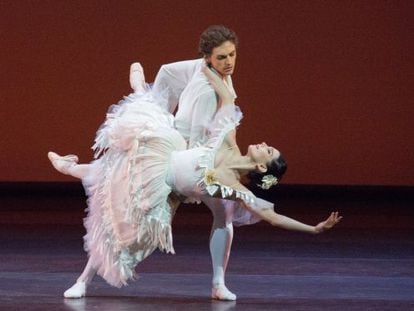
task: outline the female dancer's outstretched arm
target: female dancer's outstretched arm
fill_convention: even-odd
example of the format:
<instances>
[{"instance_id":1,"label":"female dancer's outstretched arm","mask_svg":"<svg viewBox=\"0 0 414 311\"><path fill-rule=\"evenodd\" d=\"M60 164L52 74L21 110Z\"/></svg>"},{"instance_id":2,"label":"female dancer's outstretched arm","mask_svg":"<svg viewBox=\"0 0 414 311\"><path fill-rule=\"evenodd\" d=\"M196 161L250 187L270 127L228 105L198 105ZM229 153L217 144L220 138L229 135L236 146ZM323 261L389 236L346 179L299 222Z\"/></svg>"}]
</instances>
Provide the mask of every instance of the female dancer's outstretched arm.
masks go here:
<instances>
[{"instance_id":1,"label":"female dancer's outstretched arm","mask_svg":"<svg viewBox=\"0 0 414 311\"><path fill-rule=\"evenodd\" d=\"M241 204L244 207L250 210L250 211L269 223L273 226L279 227L284 229L304 232L308 233L317 234L325 231L330 229L338 223L339 223L342 218L343 217L338 215L338 212L332 212L327 219L319 223L315 226L308 225L288 217L281 214L276 213L273 209L256 209L252 208L242 201Z\"/></svg>"},{"instance_id":2,"label":"female dancer's outstretched arm","mask_svg":"<svg viewBox=\"0 0 414 311\"><path fill-rule=\"evenodd\" d=\"M220 188L212 195L217 198L221 198L225 197L230 200L236 201L244 208L261 219L274 226L284 229L314 234L321 233L330 229L340 222L343 216L339 216L338 212L332 212L326 220L320 222L314 226L303 223L289 217L276 213L273 209L273 204L269 202L256 197L236 179L232 180L227 179L225 183L230 183L237 186L237 190L232 192L232 194L226 196ZM254 204L249 203L244 199L240 198L240 193L243 193L253 198Z\"/></svg>"}]
</instances>

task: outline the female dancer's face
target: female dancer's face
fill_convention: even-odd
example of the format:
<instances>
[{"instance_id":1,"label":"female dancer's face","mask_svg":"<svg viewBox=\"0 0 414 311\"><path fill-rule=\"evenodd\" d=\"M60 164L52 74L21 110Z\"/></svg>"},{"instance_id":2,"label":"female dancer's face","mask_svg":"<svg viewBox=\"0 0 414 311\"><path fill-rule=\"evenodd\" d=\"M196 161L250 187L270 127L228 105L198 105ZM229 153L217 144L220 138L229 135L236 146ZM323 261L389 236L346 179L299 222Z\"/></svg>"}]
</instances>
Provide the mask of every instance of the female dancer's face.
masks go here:
<instances>
[{"instance_id":1,"label":"female dancer's face","mask_svg":"<svg viewBox=\"0 0 414 311\"><path fill-rule=\"evenodd\" d=\"M216 47L212 50L212 54L206 58L206 62L212 66L217 72L223 76L225 76L233 74L236 62L236 46L230 41L224 41L220 46Z\"/></svg>"},{"instance_id":2,"label":"female dancer's face","mask_svg":"<svg viewBox=\"0 0 414 311\"><path fill-rule=\"evenodd\" d=\"M274 159L276 159L280 156L280 152L276 149L274 147L268 146L264 141L263 143L254 145L249 145L247 154L255 163L260 164L266 165Z\"/></svg>"}]
</instances>

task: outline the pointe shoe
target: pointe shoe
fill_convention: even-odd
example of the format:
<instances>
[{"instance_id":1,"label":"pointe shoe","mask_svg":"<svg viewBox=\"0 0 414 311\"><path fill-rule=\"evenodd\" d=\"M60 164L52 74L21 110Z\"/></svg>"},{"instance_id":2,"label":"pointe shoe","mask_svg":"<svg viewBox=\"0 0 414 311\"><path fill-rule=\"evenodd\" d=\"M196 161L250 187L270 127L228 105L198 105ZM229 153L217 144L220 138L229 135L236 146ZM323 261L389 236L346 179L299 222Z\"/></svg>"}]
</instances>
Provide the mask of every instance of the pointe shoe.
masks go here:
<instances>
[{"instance_id":1,"label":"pointe shoe","mask_svg":"<svg viewBox=\"0 0 414 311\"><path fill-rule=\"evenodd\" d=\"M144 70L142 66L139 62L136 62L131 65L130 70L130 84L132 89L136 92L141 92L145 90L145 79Z\"/></svg>"},{"instance_id":2,"label":"pointe shoe","mask_svg":"<svg viewBox=\"0 0 414 311\"><path fill-rule=\"evenodd\" d=\"M48 151L48 157L54 168L58 171L64 174L69 175L69 173L68 169L79 161L78 157L75 155L71 155L61 156L54 152L50 151L49 153Z\"/></svg>"},{"instance_id":3,"label":"pointe shoe","mask_svg":"<svg viewBox=\"0 0 414 311\"><path fill-rule=\"evenodd\" d=\"M74 285L64 292L64 297L67 298L73 298L75 299L84 297L86 294L86 283L84 282L76 282Z\"/></svg>"},{"instance_id":4,"label":"pointe shoe","mask_svg":"<svg viewBox=\"0 0 414 311\"><path fill-rule=\"evenodd\" d=\"M226 301L235 301L237 298L237 296L233 293L228 290L225 285L220 285L212 288L212 299L214 299Z\"/></svg>"}]
</instances>

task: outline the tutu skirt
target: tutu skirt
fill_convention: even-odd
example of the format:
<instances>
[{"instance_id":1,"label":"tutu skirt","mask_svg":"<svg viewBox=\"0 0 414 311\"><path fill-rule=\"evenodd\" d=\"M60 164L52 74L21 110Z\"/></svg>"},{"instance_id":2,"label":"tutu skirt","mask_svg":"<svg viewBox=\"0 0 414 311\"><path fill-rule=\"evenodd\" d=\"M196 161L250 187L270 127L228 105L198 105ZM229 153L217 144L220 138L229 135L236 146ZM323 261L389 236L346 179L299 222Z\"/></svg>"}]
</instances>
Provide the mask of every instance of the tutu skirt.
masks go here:
<instances>
[{"instance_id":1,"label":"tutu skirt","mask_svg":"<svg viewBox=\"0 0 414 311\"><path fill-rule=\"evenodd\" d=\"M83 220L87 232L84 238L84 246L97 273L113 286L120 287L135 277L135 266L153 252L157 248L168 253L174 253L171 224L177 204L169 198L171 189L166 180L172 153L187 148L183 138L173 127L173 116L163 109L160 98L154 98L151 89L139 94L133 93L109 109L105 123L97 133L94 147L96 160L92 162L90 172L82 181L88 197L87 217Z\"/></svg>"}]
</instances>

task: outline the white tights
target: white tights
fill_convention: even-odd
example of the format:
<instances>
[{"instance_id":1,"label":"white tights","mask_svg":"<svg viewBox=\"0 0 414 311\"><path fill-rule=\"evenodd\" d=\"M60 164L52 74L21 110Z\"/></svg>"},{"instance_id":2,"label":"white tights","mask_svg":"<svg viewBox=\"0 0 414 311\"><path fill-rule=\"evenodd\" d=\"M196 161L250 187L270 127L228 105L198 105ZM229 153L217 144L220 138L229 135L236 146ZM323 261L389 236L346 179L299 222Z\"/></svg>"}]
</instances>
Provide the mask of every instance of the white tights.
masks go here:
<instances>
[{"instance_id":1,"label":"white tights","mask_svg":"<svg viewBox=\"0 0 414 311\"><path fill-rule=\"evenodd\" d=\"M235 202L227 200L219 200L212 198L207 198L202 201L211 209L214 218L210 236L210 251L213 269L213 274L212 283L213 287L221 286L225 286L225 273L230 254L233 237L233 227L232 222Z\"/></svg>"},{"instance_id":2,"label":"white tights","mask_svg":"<svg viewBox=\"0 0 414 311\"><path fill-rule=\"evenodd\" d=\"M75 164L69 167L68 166L67 172L73 177L81 179L87 176L91 168L91 164ZM87 263L81 275L78 277L77 282L85 282L87 285L91 282L97 271L92 265L91 259L89 258Z\"/></svg>"},{"instance_id":3,"label":"white tights","mask_svg":"<svg viewBox=\"0 0 414 311\"><path fill-rule=\"evenodd\" d=\"M85 268L84 269L81 275L78 277L77 282L84 282L87 284L89 284L91 282L93 278L96 274L97 270L92 266L91 259L89 258Z\"/></svg>"},{"instance_id":4,"label":"white tights","mask_svg":"<svg viewBox=\"0 0 414 311\"><path fill-rule=\"evenodd\" d=\"M67 168L67 172L72 176L76 178L82 179L82 178L86 177L89 172L91 168L91 164L74 164Z\"/></svg>"}]
</instances>

